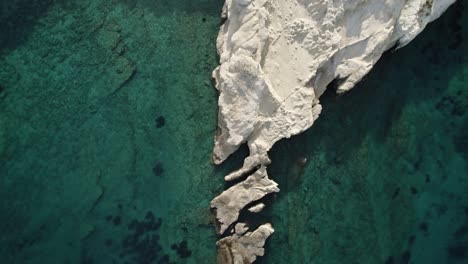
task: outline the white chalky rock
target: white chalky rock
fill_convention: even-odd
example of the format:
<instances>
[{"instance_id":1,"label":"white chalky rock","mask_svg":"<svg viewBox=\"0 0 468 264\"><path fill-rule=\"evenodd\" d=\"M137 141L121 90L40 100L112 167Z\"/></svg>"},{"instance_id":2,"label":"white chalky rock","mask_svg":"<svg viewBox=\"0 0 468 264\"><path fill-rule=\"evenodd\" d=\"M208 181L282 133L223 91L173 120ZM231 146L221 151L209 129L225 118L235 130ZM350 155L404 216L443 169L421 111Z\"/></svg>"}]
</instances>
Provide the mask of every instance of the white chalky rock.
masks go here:
<instances>
[{"instance_id":1,"label":"white chalky rock","mask_svg":"<svg viewBox=\"0 0 468 264\"><path fill-rule=\"evenodd\" d=\"M221 163L243 143L248 143L251 161L245 163L240 173L228 176L227 181L235 178L268 160L267 151L279 140L302 132L311 126L322 110L318 99L333 80L337 78L341 80L337 92L342 93L349 90L368 73L384 52L395 46L401 47L413 39L431 21L439 17L454 0L253 0L226 0L223 12L226 20L220 31L217 41L220 64L213 73L220 95L219 99L218 132L216 136L213 157L214 163Z\"/></svg>"},{"instance_id":2,"label":"white chalky rock","mask_svg":"<svg viewBox=\"0 0 468 264\"><path fill-rule=\"evenodd\" d=\"M268 178L266 168L263 166L245 180L231 187L212 200L211 207L216 209L216 218L220 225L219 229L219 233L222 234L226 231L228 227L238 219L240 211L249 204L262 198L269 193L279 192L279 188L277 187L277 183Z\"/></svg>"},{"instance_id":3,"label":"white chalky rock","mask_svg":"<svg viewBox=\"0 0 468 264\"><path fill-rule=\"evenodd\" d=\"M266 205L264 203L260 203L256 205L249 208L248 211L253 212L251 213L256 213L260 212L264 209Z\"/></svg>"},{"instance_id":4,"label":"white chalky rock","mask_svg":"<svg viewBox=\"0 0 468 264\"><path fill-rule=\"evenodd\" d=\"M277 141L300 133L309 128L319 116L321 109L319 98L333 80L337 79L337 93L342 93L351 89L369 72L385 51L395 47L403 47L423 30L427 24L441 15L456 0L225 0L222 16L226 19L217 37L217 46L221 65L214 70L213 77L220 93L219 100L218 126L213 154L213 163L220 164L243 143L247 143L250 153L242 167L226 176L225 180L233 180L241 177L256 168L271 163L267 153ZM212 201L212 206L217 208L217 217L221 225L221 233L238 218L239 212L248 202L256 200L259 192L265 195L265 191L248 185L244 182L231 188ZM219 251L223 263L252 263L260 249L238 246L242 238L252 239L253 234L237 234L219 241L218 245L224 246L225 250ZM271 233L258 239L260 246Z\"/></svg>"},{"instance_id":5,"label":"white chalky rock","mask_svg":"<svg viewBox=\"0 0 468 264\"><path fill-rule=\"evenodd\" d=\"M264 246L266 239L275 231L270 224L261 225L259 228L252 232L247 232L248 229L244 223L238 223L235 228L235 233L231 236L222 239L217 242L218 250L218 264L245 264L252 263L256 260L257 256L264 256Z\"/></svg>"}]
</instances>

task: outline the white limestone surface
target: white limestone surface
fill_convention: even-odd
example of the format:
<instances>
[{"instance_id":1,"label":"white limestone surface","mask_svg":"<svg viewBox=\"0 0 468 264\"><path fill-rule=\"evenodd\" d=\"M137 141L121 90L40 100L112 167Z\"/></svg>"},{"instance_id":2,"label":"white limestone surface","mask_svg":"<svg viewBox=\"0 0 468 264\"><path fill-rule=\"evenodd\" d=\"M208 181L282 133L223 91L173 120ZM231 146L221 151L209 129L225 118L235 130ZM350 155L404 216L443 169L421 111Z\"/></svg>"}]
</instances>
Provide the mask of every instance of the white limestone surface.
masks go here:
<instances>
[{"instance_id":1,"label":"white limestone surface","mask_svg":"<svg viewBox=\"0 0 468 264\"><path fill-rule=\"evenodd\" d=\"M267 151L279 140L302 132L311 126L320 113L321 109L319 98L331 82L337 78L341 79L337 92L342 93L349 90L368 73L384 52L396 46L400 47L406 44L422 31L427 24L441 15L441 13L456 0L253 0L226 0L223 12L226 20L221 28L217 41L220 64L213 72L217 88L220 92L219 103L218 127L213 155L214 162L220 164L242 144L247 143L251 152L242 169L227 176L227 180L235 179L255 167L269 162Z\"/></svg>"},{"instance_id":2,"label":"white limestone surface","mask_svg":"<svg viewBox=\"0 0 468 264\"><path fill-rule=\"evenodd\" d=\"M231 187L212 200L211 207L216 209L216 217L219 224L219 233L222 234L228 229L228 227L238 219L240 211L249 204L258 200L270 193L279 192L279 188L277 187L277 183L268 178L266 168L263 166L245 180Z\"/></svg>"},{"instance_id":3,"label":"white limestone surface","mask_svg":"<svg viewBox=\"0 0 468 264\"><path fill-rule=\"evenodd\" d=\"M248 232L247 226L243 223L238 223L235 227L235 233L231 236L222 239L217 242L218 250L218 258L217 262L220 264L242 264L253 263L258 256L264 256L264 246L266 239L275 231L270 224L266 224L262 225L252 232Z\"/></svg>"},{"instance_id":4,"label":"white limestone surface","mask_svg":"<svg viewBox=\"0 0 468 264\"><path fill-rule=\"evenodd\" d=\"M217 46L221 65L214 70L213 77L220 93L219 100L218 126L213 154L214 163L219 164L246 142L250 152L242 167L226 176L226 180L234 180L242 177L259 167L266 173L265 166L271 163L267 153L277 141L300 133L312 126L321 112L320 97L333 80L337 80L337 93L343 93L350 90L369 72L385 51L404 46L420 33L428 23L440 16L456 0L226 0L223 10L224 21L217 39ZM263 255L263 244L273 230L269 224L262 226L252 233L244 231L245 225L236 224L235 235L218 240L219 263L252 263L259 254ZM218 208L216 214L222 233L237 220L241 209L264 196L266 191L250 185L251 178L258 176L258 170L246 180L232 187L212 201L212 207Z\"/></svg>"},{"instance_id":5,"label":"white limestone surface","mask_svg":"<svg viewBox=\"0 0 468 264\"><path fill-rule=\"evenodd\" d=\"M262 211L266 206L264 203L261 203L257 204L249 208L248 207L248 211L254 213L258 213Z\"/></svg>"}]
</instances>

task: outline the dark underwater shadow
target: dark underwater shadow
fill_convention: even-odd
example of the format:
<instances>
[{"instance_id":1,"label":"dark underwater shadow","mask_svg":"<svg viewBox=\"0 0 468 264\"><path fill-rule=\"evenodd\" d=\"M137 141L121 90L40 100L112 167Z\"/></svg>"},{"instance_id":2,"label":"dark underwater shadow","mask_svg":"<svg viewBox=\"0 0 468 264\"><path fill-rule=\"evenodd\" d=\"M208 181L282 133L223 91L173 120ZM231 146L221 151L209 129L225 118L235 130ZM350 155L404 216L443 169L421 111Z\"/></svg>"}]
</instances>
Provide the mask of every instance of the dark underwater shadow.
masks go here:
<instances>
[{"instance_id":1,"label":"dark underwater shadow","mask_svg":"<svg viewBox=\"0 0 468 264\"><path fill-rule=\"evenodd\" d=\"M62 9L72 8L78 5L75 1L67 0L14 0L10 1L3 1L0 5L0 39L0 55L13 49L28 39L35 26L39 19L45 15L49 9L55 5L59 5ZM137 8L144 8L150 11L156 16L171 15L178 12L190 13L201 13L210 16L216 16L220 15L220 11L223 4L222 0L127 0L84 0L90 2L95 1L107 5L111 5L122 4L127 5L130 9Z\"/></svg>"},{"instance_id":2,"label":"dark underwater shadow","mask_svg":"<svg viewBox=\"0 0 468 264\"><path fill-rule=\"evenodd\" d=\"M220 15L220 11L224 1L218 0L155 0L120 0L115 2L126 4L133 8L136 7L142 8L146 8L150 10L156 15L171 14L175 12L198 13L203 13L207 15Z\"/></svg>"},{"instance_id":3,"label":"dark underwater shadow","mask_svg":"<svg viewBox=\"0 0 468 264\"><path fill-rule=\"evenodd\" d=\"M18 45L23 41L32 30L38 19L45 14L50 7L54 4L54 0L14 0L10 1L3 1L0 5L1 9L0 18L0 24L2 25L0 28L0 54L3 53L3 48L11 49Z\"/></svg>"}]
</instances>

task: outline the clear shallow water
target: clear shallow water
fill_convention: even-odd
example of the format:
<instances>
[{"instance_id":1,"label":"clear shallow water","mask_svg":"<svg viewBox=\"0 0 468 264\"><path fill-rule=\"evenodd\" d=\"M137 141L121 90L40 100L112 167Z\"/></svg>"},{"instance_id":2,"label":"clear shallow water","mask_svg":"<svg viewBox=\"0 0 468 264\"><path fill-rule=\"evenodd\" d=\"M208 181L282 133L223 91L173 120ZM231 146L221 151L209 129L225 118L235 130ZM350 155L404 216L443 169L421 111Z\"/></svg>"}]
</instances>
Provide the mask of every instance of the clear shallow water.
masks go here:
<instances>
[{"instance_id":1,"label":"clear shallow water","mask_svg":"<svg viewBox=\"0 0 468 264\"><path fill-rule=\"evenodd\" d=\"M133 1L87 0L72 4L68 1L22 1L2 3L1 21L8 21L0 30L0 151L0 253L5 263L215 263L215 239L209 207L210 199L225 188L222 176L240 165L244 149L218 169L209 164L216 121L216 93L211 84L211 71L217 64L214 44L220 21L221 1L208 0L190 1ZM324 109L322 116L312 129L302 135L280 142L272 152L271 177L280 183L281 193L268 199L269 209L259 216L243 215L253 224L272 220L276 231L267 244L268 255L259 262L266 263L466 263L468 211L466 110L468 102L465 78L468 74L467 19L466 4L458 4L407 47L385 57L359 87L341 98L328 93L323 99ZM297 165L297 159L305 155L310 162L303 168Z\"/></svg>"},{"instance_id":2,"label":"clear shallow water","mask_svg":"<svg viewBox=\"0 0 468 264\"><path fill-rule=\"evenodd\" d=\"M217 65L215 40L219 27L222 1L99 1L50 1L46 4L39 1L20 1L13 9L11 28L3 28L0 73L1 94L0 105L0 201L1 223L0 253L5 263L214 263L216 237L211 224L212 217L209 210L209 200L223 189L222 175L233 168L215 168L210 163L213 137L216 125L216 93L211 84L211 72Z\"/></svg>"}]
</instances>

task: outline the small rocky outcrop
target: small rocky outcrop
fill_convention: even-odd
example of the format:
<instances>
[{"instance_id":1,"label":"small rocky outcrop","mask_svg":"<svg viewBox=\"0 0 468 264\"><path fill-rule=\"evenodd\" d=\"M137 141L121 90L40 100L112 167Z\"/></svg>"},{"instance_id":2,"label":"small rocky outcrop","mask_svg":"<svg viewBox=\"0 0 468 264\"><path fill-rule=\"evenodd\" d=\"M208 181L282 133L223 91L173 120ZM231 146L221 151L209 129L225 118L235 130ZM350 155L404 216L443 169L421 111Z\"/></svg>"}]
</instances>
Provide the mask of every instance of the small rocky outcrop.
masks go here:
<instances>
[{"instance_id":1,"label":"small rocky outcrop","mask_svg":"<svg viewBox=\"0 0 468 264\"><path fill-rule=\"evenodd\" d=\"M240 211L249 204L259 200L270 193L279 192L278 184L272 180L268 178L266 167L263 166L245 180L231 187L212 200L211 207L216 209L216 217L219 224L219 228L218 233L223 234L229 227L233 223L238 219Z\"/></svg>"},{"instance_id":2,"label":"small rocky outcrop","mask_svg":"<svg viewBox=\"0 0 468 264\"><path fill-rule=\"evenodd\" d=\"M222 239L217 242L218 250L218 263L229 264L236 264L253 263L258 256L264 256L264 246L266 239L275 231L270 224L266 224L262 225L252 232L248 232L248 227L243 223L238 223L235 227L235 233L231 236Z\"/></svg>"}]
</instances>

